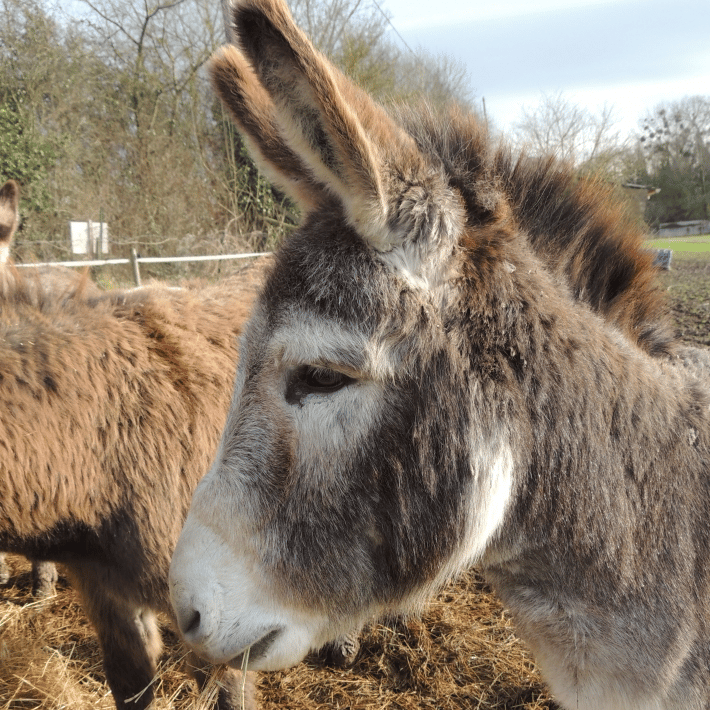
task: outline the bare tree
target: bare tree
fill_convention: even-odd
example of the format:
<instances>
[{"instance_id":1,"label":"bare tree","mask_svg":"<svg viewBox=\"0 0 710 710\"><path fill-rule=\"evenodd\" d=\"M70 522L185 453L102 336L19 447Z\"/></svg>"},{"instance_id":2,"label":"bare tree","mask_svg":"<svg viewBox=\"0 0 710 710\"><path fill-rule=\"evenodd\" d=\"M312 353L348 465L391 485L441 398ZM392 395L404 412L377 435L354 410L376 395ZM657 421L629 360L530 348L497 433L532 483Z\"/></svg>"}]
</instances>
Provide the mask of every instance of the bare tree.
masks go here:
<instances>
[{"instance_id":1,"label":"bare tree","mask_svg":"<svg viewBox=\"0 0 710 710\"><path fill-rule=\"evenodd\" d=\"M401 52L398 63L396 84L398 89L395 96L399 100L409 100L418 96L422 97L435 106L440 106L453 102L472 109L474 95L468 71L464 63L451 55L443 54L436 55L428 52L421 47L414 52Z\"/></svg>"},{"instance_id":2,"label":"bare tree","mask_svg":"<svg viewBox=\"0 0 710 710\"><path fill-rule=\"evenodd\" d=\"M201 249L209 252L243 242L243 235L274 238L293 221L290 205L258 174L214 97L202 68L214 49L226 39L224 10L231 14L228 0L82 0L51 8L51 0L0 0L6 19L0 31L0 121L4 126L0 149L0 171L23 181L25 228L15 247L41 261L68 257L67 220L82 219L108 221L115 255L137 246L143 255ZM326 53L360 84L383 101L410 100L423 95L435 105L466 96L466 73L447 58L413 52L394 36L386 13L372 0L292 0L299 19Z\"/></svg>"},{"instance_id":3,"label":"bare tree","mask_svg":"<svg viewBox=\"0 0 710 710\"><path fill-rule=\"evenodd\" d=\"M413 49L392 37L390 17L375 0L292 0L291 7L297 22L305 30L316 46L357 83L381 100L406 101L423 97L432 104L440 105L453 101L467 105L472 99L469 78L464 64L446 55L434 55L421 48Z\"/></svg>"},{"instance_id":4,"label":"bare tree","mask_svg":"<svg viewBox=\"0 0 710 710\"><path fill-rule=\"evenodd\" d=\"M639 139L647 172L661 188L661 193L656 201L659 221L669 221L687 219L707 219L710 215L710 96L691 96L678 101L661 104L647 114L641 122L641 135Z\"/></svg>"},{"instance_id":5,"label":"bare tree","mask_svg":"<svg viewBox=\"0 0 710 710\"><path fill-rule=\"evenodd\" d=\"M134 128L139 140L152 130L158 117L166 114L157 109L157 104L163 102L173 120L189 98L198 72L221 41L223 24L219 6L206 0L140 0L134 3L126 0L80 0L86 9L82 19L90 29L90 33L99 38L106 62L121 68L124 72Z\"/></svg>"},{"instance_id":6,"label":"bare tree","mask_svg":"<svg viewBox=\"0 0 710 710\"><path fill-rule=\"evenodd\" d=\"M372 0L292 0L290 6L297 22L320 50L331 58L343 53L342 44L349 42L362 43L373 47L382 41L387 28L387 17Z\"/></svg>"},{"instance_id":7,"label":"bare tree","mask_svg":"<svg viewBox=\"0 0 710 710\"><path fill-rule=\"evenodd\" d=\"M626 142L615 127L616 123L612 107L605 105L596 114L568 100L562 93L554 94L543 94L539 105L533 109L523 108L521 120L515 126L513 140L518 147L530 153L540 155L553 155L575 166L583 172L601 172L613 175L621 171L621 159L626 147Z\"/></svg>"}]
</instances>

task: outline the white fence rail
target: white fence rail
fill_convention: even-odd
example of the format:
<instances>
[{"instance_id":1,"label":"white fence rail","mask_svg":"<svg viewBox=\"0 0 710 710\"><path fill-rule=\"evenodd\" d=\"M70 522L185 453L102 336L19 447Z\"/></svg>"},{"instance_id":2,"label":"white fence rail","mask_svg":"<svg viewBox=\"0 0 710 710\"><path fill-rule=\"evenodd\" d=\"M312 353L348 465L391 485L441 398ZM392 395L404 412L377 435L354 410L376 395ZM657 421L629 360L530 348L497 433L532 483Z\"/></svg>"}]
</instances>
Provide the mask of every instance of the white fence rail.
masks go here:
<instances>
[{"instance_id":1,"label":"white fence rail","mask_svg":"<svg viewBox=\"0 0 710 710\"><path fill-rule=\"evenodd\" d=\"M130 259L126 258L91 260L35 263L16 263L15 266L19 268L26 267L51 267L55 266L70 267L80 267L99 266L132 264L134 277L137 286L141 286L141 281L139 265L143 263L159 263L192 262L242 259L269 255L272 252L242 253L238 254L216 255L157 257L140 257L134 248Z\"/></svg>"}]
</instances>

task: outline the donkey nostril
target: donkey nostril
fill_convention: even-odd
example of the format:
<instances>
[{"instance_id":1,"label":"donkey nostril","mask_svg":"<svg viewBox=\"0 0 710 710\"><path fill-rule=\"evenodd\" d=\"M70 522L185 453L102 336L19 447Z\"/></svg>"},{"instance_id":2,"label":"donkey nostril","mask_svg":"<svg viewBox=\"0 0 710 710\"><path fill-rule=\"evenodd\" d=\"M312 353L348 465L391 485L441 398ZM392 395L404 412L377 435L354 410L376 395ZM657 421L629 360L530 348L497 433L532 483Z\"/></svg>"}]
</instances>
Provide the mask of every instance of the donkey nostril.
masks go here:
<instances>
[{"instance_id":1,"label":"donkey nostril","mask_svg":"<svg viewBox=\"0 0 710 710\"><path fill-rule=\"evenodd\" d=\"M187 624L184 625L182 629L183 634L186 635L197 630L199 628L201 621L201 616L199 611L194 610L191 617L187 618Z\"/></svg>"}]
</instances>

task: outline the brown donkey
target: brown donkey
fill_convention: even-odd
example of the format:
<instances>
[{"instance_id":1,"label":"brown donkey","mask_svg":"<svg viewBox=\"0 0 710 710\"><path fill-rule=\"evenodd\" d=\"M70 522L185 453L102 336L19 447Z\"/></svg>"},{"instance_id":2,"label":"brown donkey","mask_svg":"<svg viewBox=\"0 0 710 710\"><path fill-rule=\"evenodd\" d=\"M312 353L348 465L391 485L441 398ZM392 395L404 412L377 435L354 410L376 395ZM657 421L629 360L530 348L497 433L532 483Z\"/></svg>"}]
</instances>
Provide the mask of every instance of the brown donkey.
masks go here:
<instances>
[{"instance_id":1,"label":"brown donkey","mask_svg":"<svg viewBox=\"0 0 710 710\"><path fill-rule=\"evenodd\" d=\"M233 11L237 46L224 48L212 61L213 82L265 171L303 206L304 225L285 242L245 331L232 404L212 468L198 486L171 565L171 596L185 640L206 660L273 670L298 662L309 650L375 614L412 611L457 570L478 564L507 604L560 705L572 709L710 708L710 395L695 372L707 372L707 357L678 356L642 237L602 185L579 181L555 162L517 159L491 143L477 118L453 110L439 116L425 109L388 114L335 70L295 25L283 0L245 0Z\"/></svg>"},{"instance_id":2,"label":"brown donkey","mask_svg":"<svg viewBox=\"0 0 710 710\"><path fill-rule=\"evenodd\" d=\"M8 180L0 189L0 265L8 262L10 245L14 234L19 224L19 185L13 180Z\"/></svg>"},{"instance_id":3,"label":"brown donkey","mask_svg":"<svg viewBox=\"0 0 710 710\"><path fill-rule=\"evenodd\" d=\"M3 267L8 261L12 239L19 223L19 185L13 180L8 180L0 189L0 267L3 279L14 278L15 272L10 268ZM102 291L84 274L65 267L36 267L30 275L34 286L64 295L68 295L79 290L96 295ZM58 577L56 566L52 563L34 560L32 564L32 592L40 598L53 595ZM0 552L0 584L5 584L12 578L5 553Z\"/></svg>"},{"instance_id":4,"label":"brown donkey","mask_svg":"<svg viewBox=\"0 0 710 710\"><path fill-rule=\"evenodd\" d=\"M107 680L119 708L145 708L150 702L161 641L155 613L169 610L167 579L169 563L195 485L209 463L225 421L237 358L237 337L251 305L252 293L235 282L201 289L171 289L159 287L101 293L91 285L23 275L8 264L0 300L0 549L64 564L98 635ZM218 702L223 709L241 706L241 674L230 670ZM0 190L0 238L10 239L14 229L11 190ZM199 662L193 671L201 683L207 678Z\"/></svg>"}]
</instances>

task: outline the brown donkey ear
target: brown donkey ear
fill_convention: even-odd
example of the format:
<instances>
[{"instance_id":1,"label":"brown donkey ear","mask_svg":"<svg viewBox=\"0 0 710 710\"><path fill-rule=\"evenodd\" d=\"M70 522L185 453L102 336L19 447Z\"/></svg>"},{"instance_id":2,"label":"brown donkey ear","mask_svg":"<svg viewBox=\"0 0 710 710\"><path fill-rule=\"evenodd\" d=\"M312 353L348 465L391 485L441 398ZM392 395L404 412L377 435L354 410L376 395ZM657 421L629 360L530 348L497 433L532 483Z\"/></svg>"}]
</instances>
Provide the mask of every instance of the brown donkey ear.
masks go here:
<instances>
[{"instance_id":1,"label":"brown donkey ear","mask_svg":"<svg viewBox=\"0 0 710 710\"><path fill-rule=\"evenodd\" d=\"M305 164L288 146L283 139L275 117L275 108L270 98L243 56L234 46L227 45L216 52L211 61L210 70L213 84L218 94L230 112L246 141L249 152L262 170L272 182L282 189L308 212L319 205L326 193L325 188L317 182Z\"/></svg>"},{"instance_id":2,"label":"brown donkey ear","mask_svg":"<svg viewBox=\"0 0 710 710\"><path fill-rule=\"evenodd\" d=\"M19 201L19 185L13 180L9 180L0 189L0 263L7 261L10 243L19 223L19 213L18 209Z\"/></svg>"},{"instance_id":3,"label":"brown donkey ear","mask_svg":"<svg viewBox=\"0 0 710 710\"><path fill-rule=\"evenodd\" d=\"M409 242L417 244L418 257L425 259L432 248L436 249L445 232L456 231L463 219L461 200L448 186L441 170L427 164L411 137L371 98L347 79L318 52L295 24L284 0L240 0L234 9L234 34L274 110L279 134L318 183L337 196L344 205L349 222L371 246L384 253ZM224 52L213 64L213 76L223 72ZM250 86L251 103L259 92ZM442 216L442 204L448 205L447 216ZM223 99L228 87L223 85L220 91Z\"/></svg>"}]
</instances>

